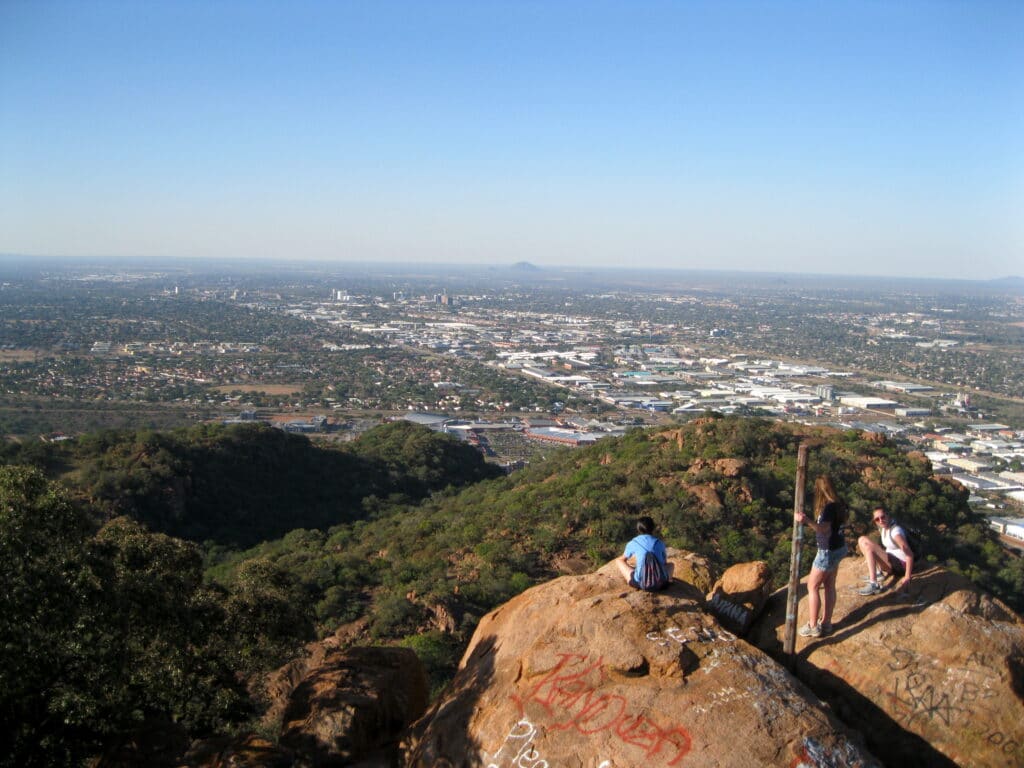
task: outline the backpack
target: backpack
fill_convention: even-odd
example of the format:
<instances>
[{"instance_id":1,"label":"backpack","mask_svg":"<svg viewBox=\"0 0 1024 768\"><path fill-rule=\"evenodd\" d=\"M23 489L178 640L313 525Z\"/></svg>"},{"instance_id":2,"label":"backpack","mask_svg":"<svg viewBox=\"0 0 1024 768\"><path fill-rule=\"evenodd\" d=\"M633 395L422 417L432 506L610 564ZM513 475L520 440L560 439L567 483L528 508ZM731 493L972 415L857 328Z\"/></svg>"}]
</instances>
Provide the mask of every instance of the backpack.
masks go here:
<instances>
[{"instance_id":1,"label":"backpack","mask_svg":"<svg viewBox=\"0 0 1024 768\"><path fill-rule=\"evenodd\" d=\"M651 551L646 549L640 568L637 586L643 591L657 591L667 586L669 581L666 571L660 559Z\"/></svg>"}]
</instances>

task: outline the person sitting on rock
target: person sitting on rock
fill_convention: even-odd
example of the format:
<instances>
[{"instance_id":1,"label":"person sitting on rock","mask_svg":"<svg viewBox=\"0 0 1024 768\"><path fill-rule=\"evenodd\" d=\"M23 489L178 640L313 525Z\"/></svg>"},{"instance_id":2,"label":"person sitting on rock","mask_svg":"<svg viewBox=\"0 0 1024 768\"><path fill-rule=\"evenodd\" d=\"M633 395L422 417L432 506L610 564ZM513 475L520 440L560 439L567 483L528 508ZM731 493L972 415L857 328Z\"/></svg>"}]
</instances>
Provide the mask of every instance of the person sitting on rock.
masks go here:
<instances>
[{"instance_id":1,"label":"person sitting on rock","mask_svg":"<svg viewBox=\"0 0 1024 768\"><path fill-rule=\"evenodd\" d=\"M864 556L867 564L867 585L858 591L861 595L868 596L877 594L883 590L877 579L884 575L902 576L896 586L899 590L904 588L910 583L914 562L914 554L908 543L906 532L888 514L884 507L880 506L873 510L873 521L879 527L881 544L875 542L867 536L861 536L858 540L858 547Z\"/></svg>"},{"instance_id":2,"label":"person sitting on rock","mask_svg":"<svg viewBox=\"0 0 1024 768\"><path fill-rule=\"evenodd\" d=\"M634 588L649 590L665 588L671 582L674 571L674 564L667 561L667 553L664 543L654 535L655 523L651 517L644 516L639 518L636 525L637 535L627 544L623 555L614 561L626 582ZM654 581L644 570L644 564L647 557L655 558L661 569L661 575Z\"/></svg>"},{"instance_id":3,"label":"person sitting on rock","mask_svg":"<svg viewBox=\"0 0 1024 768\"><path fill-rule=\"evenodd\" d=\"M815 482L814 521L801 511L794 514L795 522L807 525L815 531L817 552L807 581L809 618L808 623L798 631L800 635L806 637L820 637L832 631L832 616L836 600L836 580L839 563L847 554L847 547L843 530L847 517L847 506L839 499L829 478L821 475Z\"/></svg>"}]
</instances>

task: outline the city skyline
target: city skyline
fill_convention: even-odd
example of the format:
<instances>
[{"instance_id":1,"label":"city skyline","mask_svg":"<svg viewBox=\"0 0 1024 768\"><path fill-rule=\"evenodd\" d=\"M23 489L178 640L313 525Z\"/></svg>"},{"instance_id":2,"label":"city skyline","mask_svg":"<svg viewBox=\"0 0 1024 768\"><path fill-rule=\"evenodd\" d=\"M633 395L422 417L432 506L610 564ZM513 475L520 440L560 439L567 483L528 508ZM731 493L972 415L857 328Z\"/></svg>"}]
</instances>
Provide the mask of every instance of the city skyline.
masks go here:
<instances>
[{"instance_id":1,"label":"city skyline","mask_svg":"<svg viewBox=\"0 0 1024 768\"><path fill-rule=\"evenodd\" d=\"M274 259L618 267L991 279L1021 274L1024 257L1024 82L1024 8L1015 3L704 3L399 3L347 4L38 2L0 5L0 253L70 257Z\"/></svg>"}]
</instances>

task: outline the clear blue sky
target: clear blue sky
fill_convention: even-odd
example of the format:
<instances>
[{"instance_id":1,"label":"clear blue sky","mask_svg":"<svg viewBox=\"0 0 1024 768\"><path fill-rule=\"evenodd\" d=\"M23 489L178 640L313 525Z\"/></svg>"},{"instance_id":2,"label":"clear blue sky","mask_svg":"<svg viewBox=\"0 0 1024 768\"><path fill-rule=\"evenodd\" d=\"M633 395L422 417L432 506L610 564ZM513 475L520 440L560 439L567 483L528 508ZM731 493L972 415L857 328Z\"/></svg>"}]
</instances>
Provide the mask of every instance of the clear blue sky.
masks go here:
<instances>
[{"instance_id":1,"label":"clear blue sky","mask_svg":"<svg viewBox=\"0 0 1024 768\"><path fill-rule=\"evenodd\" d=\"M862 2L594 1L347 2L0 0L0 252L44 255L240 257L558 265L641 266L981 278L1024 273L1024 2L878 0Z\"/></svg>"}]
</instances>

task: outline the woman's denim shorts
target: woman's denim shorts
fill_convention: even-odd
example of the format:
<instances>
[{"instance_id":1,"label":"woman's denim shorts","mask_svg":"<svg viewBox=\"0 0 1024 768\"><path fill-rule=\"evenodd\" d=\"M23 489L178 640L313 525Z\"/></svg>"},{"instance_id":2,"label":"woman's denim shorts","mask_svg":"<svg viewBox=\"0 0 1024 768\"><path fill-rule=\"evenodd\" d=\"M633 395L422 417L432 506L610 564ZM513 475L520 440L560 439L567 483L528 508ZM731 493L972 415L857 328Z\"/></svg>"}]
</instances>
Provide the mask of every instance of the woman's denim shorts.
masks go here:
<instances>
[{"instance_id":1,"label":"woman's denim shorts","mask_svg":"<svg viewBox=\"0 0 1024 768\"><path fill-rule=\"evenodd\" d=\"M845 544L839 548L830 550L818 550L812 565L815 568L821 571L828 572L836 570L840 562L848 553L848 549Z\"/></svg>"}]
</instances>

